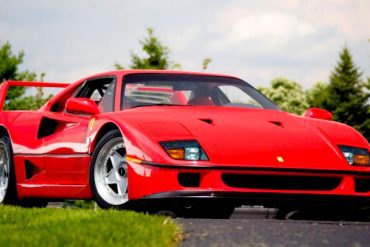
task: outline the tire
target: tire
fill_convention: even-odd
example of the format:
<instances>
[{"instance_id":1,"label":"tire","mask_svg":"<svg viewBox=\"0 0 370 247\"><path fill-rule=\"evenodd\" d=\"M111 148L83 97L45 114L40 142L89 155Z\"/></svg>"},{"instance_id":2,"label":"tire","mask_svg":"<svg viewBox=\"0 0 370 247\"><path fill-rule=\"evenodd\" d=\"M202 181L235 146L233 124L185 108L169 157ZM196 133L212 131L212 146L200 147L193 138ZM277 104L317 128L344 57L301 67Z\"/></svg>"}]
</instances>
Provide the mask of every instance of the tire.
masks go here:
<instances>
[{"instance_id":1,"label":"tire","mask_svg":"<svg viewBox=\"0 0 370 247\"><path fill-rule=\"evenodd\" d=\"M7 204L14 205L18 204L18 200L16 188L16 184L14 168L13 163L13 156L10 138L7 136L2 136L0 139L0 204Z\"/></svg>"},{"instance_id":2,"label":"tire","mask_svg":"<svg viewBox=\"0 0 370 247\"><path fill-rule=\"evenodd\" d=\"M112 130L105 134L98 143L94 151L90 167L90 178L91 190L98 205L102 208L117 208L115 209L124 208L128 205L128 183L127 164L125 161L126 151L122 136L118 130Z\"/></svg>"}]
</instances>

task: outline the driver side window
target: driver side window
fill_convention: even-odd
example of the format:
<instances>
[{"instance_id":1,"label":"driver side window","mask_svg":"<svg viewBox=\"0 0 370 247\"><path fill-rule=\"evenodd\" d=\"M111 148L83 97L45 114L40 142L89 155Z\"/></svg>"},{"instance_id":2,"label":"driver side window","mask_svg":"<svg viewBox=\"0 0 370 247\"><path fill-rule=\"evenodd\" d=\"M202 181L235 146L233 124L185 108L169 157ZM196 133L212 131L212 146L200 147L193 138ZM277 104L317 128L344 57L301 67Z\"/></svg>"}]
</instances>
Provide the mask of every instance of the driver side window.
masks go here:
<instances>
[{"instance_id":1,"label":"driver side window","mask_svg":"<svg viewBox=\"0 0 370 247\"><path fill-rule=\"evenodd\" d=\"M96 102L102 112L112 112L114 109L114 102L115 88L116 80L112 76L107 78L101 78L93 79L86 81L82 87L78 90L74 97L79 98L88 98Z\"/></svg>"}]
</instances>

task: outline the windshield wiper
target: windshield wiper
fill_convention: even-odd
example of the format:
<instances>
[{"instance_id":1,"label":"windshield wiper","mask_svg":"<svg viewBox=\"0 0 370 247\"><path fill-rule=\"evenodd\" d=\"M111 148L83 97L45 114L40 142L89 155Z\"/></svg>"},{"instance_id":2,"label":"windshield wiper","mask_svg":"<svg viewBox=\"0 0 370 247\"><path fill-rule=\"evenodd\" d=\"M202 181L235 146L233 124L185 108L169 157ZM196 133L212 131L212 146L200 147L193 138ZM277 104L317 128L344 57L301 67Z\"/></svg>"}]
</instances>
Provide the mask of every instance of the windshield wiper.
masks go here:
<instances>
[{"instance_id":1,"label":"windshield wiper","mask_svg":"<svg viewBox=\"0 0 370 247\"><path fill-rule=\"evenodd\" d=\"M162 103L159 103L155 104L142 104L130 107L131 108L144 107L159 106L186 106L188 105L174 104Z\"/></svg>"}]
</instances>

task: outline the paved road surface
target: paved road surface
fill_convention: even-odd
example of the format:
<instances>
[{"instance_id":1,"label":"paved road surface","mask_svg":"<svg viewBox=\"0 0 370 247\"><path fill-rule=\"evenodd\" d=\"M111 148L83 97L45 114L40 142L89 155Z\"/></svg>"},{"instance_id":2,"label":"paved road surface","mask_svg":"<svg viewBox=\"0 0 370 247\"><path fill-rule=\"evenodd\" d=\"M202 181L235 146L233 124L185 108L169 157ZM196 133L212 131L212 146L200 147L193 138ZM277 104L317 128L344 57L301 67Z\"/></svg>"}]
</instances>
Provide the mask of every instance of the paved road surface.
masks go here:
<instances>
[{"instance_id":1,"label":"paved road surface","mask_svg":"<svg viewBox=\"0 0 370 247\"><path fill-rule=\"evenodd\" d=\"M183 247L196 246L261 246L332 246L339 247L341 246L366 247L370 246L370 222L315 221L293 220L279 220L271 219L271 216L274 212L270 210L260 209L240 209L228 220L198 219L176 219L182 225L185 232L185 238L182 244Z\"/></svg>"}]
</instances>

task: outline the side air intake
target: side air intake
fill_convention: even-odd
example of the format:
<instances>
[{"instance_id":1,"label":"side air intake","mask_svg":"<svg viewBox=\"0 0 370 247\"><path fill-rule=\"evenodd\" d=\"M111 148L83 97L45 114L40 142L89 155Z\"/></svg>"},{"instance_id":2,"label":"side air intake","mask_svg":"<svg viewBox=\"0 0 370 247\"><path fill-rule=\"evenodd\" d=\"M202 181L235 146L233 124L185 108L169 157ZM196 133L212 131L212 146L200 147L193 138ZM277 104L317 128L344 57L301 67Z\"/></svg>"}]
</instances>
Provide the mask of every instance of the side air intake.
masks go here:
<instances>
[{"instance_id":1,"label":"side air intake","mask_svg":"<svg viewBox=\"0 0 370 247\"><path fill-rule=\"evenodd\" d=\"M27 160L25 160L25 167L26 179L28 180L35 176L38 172L39 174L39 169L33 164L29 161Z\"/></svg>"},{"instance_id":2,"label":"side air intake","mask_svg":"<svg viewBox=\"0 0 370 247\"><path fill-rule=\"evenodd\" d=\"M58 122L55 120L44 117L45 118L42 118L39 128L37 137L39 138L37 139L43 138L47 136L52 135L55 131L58 125Z\"/></svg>"}]
</instances>

